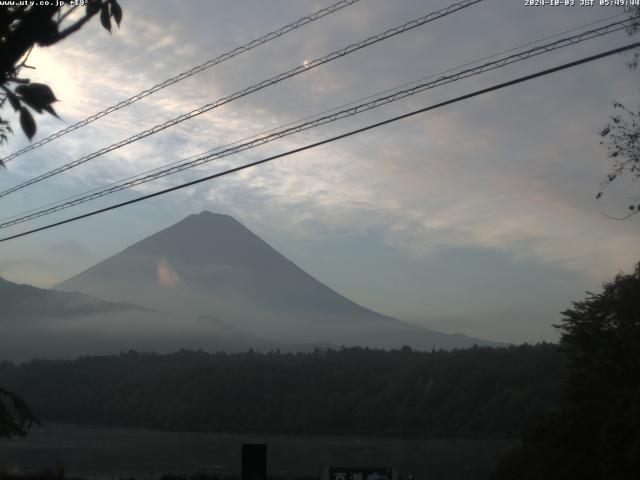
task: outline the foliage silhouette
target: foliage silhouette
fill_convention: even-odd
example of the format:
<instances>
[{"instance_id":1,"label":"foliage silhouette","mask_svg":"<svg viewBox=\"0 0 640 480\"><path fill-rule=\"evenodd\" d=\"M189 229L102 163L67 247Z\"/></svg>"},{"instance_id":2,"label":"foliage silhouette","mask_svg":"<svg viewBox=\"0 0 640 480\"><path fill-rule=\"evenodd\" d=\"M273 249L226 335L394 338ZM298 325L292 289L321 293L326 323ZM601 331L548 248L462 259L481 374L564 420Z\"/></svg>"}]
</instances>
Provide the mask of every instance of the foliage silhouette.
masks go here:
<instances>
[{"instance_id":1,"label":"foliage silhouette","mask_svg":"<svg viewBox=\"0 0 640 480\"><path fill-rule=\"evenodd\" d=\"M0 388L0 438L5 437L25 436L28 428L35 424L40 423L23 400L12 392L4 389Z\"/></svg>"},{"instance_id":2,"label":"foliage silhouette","mask_svg":"<svg viewBox=\"0 0 640 480\"><path fill-rule=\"evenodd\" d=\"M629 175L636 181L640 180L640 112L634 112L618 102L614 102L614 107L618 113L610 117L610 121L600 133L602 139L600 143L607 149L607 155L613 163L611 171L605 176L600 185L600 189L595 198L602 198L605 188L619 178ZM620 219L625 219L640 212L640 201L632 203L628 207L629 212ZM640 52L635 52L632 60L627 64L630 69L636 70L640 59ZM633 35L640 31L640 23L637 19L627 30L628 35ZM640 16L640 6L629 6L626 10L630 17Z\"/></svg>"},{"instance_id":3,"label":"foliage silhouette","mask_svg":"<svg viewBox=\"0 0 640 480\"><path fill-rule=\"evenodd\" d=\"M497 479L576 478L587 480L640 478L640 262L633 273L628 275L620 274L598 294L589 293L584 301L574 303L573 308L563 312L561 346L568 359L568 373L565 381L562 405L558 412L531 424L524 433L522 445L504 458L496 475Z\"/></svg>"},{"instance_id":4,"label":"foliage silhouette","mask_svg":"<svg viewBox=\"0 0 640 480\"><path fill-rule=\"evenodd\" d=\"M36 123L31 110L40 114L44 112L57 116L52 104L57 100L52 90L46 84L34 83L19 74L23 69L34 68L27 64L28 57L35 46L47 47L55 44L81 29L92 17L99 13L102 26L110 32L112 17L119 27L122 17L122 10L116 0L87 0L84 14L69 24L64 23L79 6L55 6L53 1L48 5L31 5L27 2L15 2L19 5L7 6L0 6L0 91L0 109L7 102L19 116L19 122L24 133L31 141L37 130ZM8 140L8 135L13 132L7 121L0 117L0 145Z\"/></svg>"}]
</instances>

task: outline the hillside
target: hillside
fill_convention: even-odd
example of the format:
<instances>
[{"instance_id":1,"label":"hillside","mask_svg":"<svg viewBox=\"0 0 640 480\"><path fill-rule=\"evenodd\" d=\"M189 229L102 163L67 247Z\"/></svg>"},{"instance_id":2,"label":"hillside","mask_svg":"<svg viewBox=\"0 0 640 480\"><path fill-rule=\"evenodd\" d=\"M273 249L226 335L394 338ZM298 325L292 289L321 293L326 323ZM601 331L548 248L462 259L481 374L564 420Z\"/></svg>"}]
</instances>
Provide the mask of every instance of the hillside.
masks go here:
<instances>
[{"instance_id":1,"label":"hillside","mask_svg":"<svg viewBox=\"0 0 640 480\"><path fill-rule=\"evenodd\" d=\"M0 360L23 361L35 358L73 358L84 355L112 354L132 349L147 351L166 352L181 348L203 349L211 351L240 351L252 348L265 351L277 348L278 344L264 340L241 331L212 316L193 318L175 316L130 303L104 301L96 297L75 292L62 292L13 283L0 278L0 303L2 310L0 317Z\"/></svg>"}]
</instances>

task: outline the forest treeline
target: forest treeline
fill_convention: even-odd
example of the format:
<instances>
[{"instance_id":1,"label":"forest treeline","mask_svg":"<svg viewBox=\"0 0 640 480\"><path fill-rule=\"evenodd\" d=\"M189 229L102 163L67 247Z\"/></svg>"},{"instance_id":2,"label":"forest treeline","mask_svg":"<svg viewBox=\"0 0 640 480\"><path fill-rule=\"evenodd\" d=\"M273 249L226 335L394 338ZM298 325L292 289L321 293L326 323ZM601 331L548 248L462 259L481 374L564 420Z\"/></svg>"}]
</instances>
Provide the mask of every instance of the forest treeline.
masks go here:
<instances>
[{"instance_id":1,"label":"forest treeline","mask_svg":"<svg viewBox=\"0 0 640 480\"><path fill-rule=\"evenodd\" d=\"M563 355L553 343L499 348L476 347L464 350L421 352L405 347L399 350L387 351L362 348L345 348L338 350L316 350L310 353L211 353L188 351L166 354L128 352L117 355L86 357L74 360L35 360L22 364L0 363L0 384L20 393L41 421L214 432L429 436L517 436L528 421L555 409L560 403L565 364Z\"/></svg>"}]
</instances>

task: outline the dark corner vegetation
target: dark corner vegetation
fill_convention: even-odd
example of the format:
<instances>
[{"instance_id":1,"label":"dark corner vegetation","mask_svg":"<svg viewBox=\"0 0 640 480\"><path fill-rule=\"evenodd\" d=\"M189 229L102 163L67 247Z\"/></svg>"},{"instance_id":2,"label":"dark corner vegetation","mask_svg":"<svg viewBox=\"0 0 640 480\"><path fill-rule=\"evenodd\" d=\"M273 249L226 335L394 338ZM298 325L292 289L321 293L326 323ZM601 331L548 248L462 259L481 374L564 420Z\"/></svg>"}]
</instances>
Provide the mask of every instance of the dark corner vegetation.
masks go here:
<instances>
[{"instance_id":1,"label":"dark corner vegetation","mask_svg":"<svg viewBox=\"0 0 640 480\"><path fill-rule=\"evenodd\" d=\"M35 424L39 424L39 422L26 403L16 394L0 387L0 438L5 437L11 437L26 436L28 429Z\"/></svg>"},{"instance_id":2,"label":"dark corner vegetation","mask_svg":"<svg viewBox=\"0 0 640 480\"><path fill-rule=\"evenodd\" d=\"M29 78L23 77L24 69L35 69L26 63L34 47L48 47L66 39L78 31L93 17L99 14L102 26L111 33L111 17L119 27L122 17L122 9L116 0L87 0L71 6L68 1L65 9L64 2L43 2L37 5L29 2L11 2L16 4L0 7L0 109L6 100L18 116L20 125L25 135L32 141L37 129L33 113L41 114L45 112L58 117L52 105L58 101L50 87L45 84L31 82ZM13 131L8 121L0 117L0 145L9 141L8 137ZM79 4L85 6L85 14L68 22L69 15ZM5 166L1 159L0 166Z\"/></svg>"},{"instance_id":3,"label":"dark corner vegetation","mask_svg":"<svg viewBox=\"0 0 640 480\"><path fill-rule=\"evenodd\" d=\"M632 275L620 274L598 294L589 293L586 299L563 313L561 346L568 359L568 375L563 387L563 397L560 407L554 412L528 425L524 433L522 445L505 456L496 475L497 479L623 479L640 478L640 262Z\"/></svg>"}]
</instances>

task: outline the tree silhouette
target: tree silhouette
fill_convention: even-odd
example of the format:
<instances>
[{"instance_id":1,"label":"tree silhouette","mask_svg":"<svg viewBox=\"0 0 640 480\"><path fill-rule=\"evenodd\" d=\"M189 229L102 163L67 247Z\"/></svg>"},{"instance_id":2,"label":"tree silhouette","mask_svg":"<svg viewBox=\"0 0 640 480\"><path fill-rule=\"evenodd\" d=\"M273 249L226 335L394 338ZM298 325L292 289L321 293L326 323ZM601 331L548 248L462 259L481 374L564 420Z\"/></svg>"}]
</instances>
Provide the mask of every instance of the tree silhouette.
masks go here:
<instances>
[{"instance_id":1,"label":"tree silhouette","mask_svg":"<svg viewBox=\"0 0 640 480\"><path fill-rule=\"evenodd\" d=\"M37 129L32 110L40 114L45 112L57 116L52 104L57 100L53 92L47 85L39 83L31 83L29 79L20 75L25 69L34 68L27 64L28 57L34 46L48 47L61 41L78 31L94 16L99 14L101 23L106 30L111 31L111 17L119 25L122 18L122 9L116 0L86 0L84 15L77 15L78 6L53 6L53 1L48 5L28 5L0 6L0 91L0 108L8 103L19 116L20 126L27 137L31 140L35 134ZM12 133L12 128L7 120L0 118L0 144L7 142L8 135Z\"/></svg>"},{"instance_id":2,"label":"tree silhouette","mask_svg":"<svg viewBox=\"0 0 640 480\"><path fill-rule=\"evenodd\" d=\"M25 436L28 428L34 424L39 424L38 420L23 400L13 393L7 390L0 388L0 438L4 437Z\"/></svg>"},{"instance_id":3,"label":"tree silhouette","mask_svg":"<svg viewBox=\"0 0 640 480\"><path fill-rule=\"evenodd\" d=\"M602 139L601 144L608 150L608 156L613 162L612 169L605 177L601 183L601 188L595 198L601 198L606 187L619 178L629 175L636 181L640 180L640 112L635 112L618 102L614 102L614 107L618 113L612 116L609 123L600 133ZM629 212L621 219L625 219L640 212L640 198L635 197L634 202L628 206ZM630 69L636 70L640 59L640 52L636 51L631 61L627 64ZM627 30L628 35L634 35L640 31L640 23L637 19ZM640 6L633 6L626 9L631 18L640 16Z\"/></svg>"},{"instance_id":4,"label":"tree silhouette","mask_svg":"<svg viewBox=\"0 0 640 480\"><path fill-rule=\"evenodd\" d=\"M563 312L561 347L569 360L568 373L564 387L563 407L560 411L539 421L525 432L522 446L504 458L496 478L531 479L579 478L585 480L640 478L640 262L631 275L617 275L599 294L589 293L584 301L574 303L573 308Z\"/></svg>"},{"instance_id":5,"label":"tree silhouette","mask_svg":"<svg viewBox=\"0 0 640 480\"><path fill-rule=\"evenodd\" d=\"M566 400L571 407L571 414L591 425L588 447L595 450L596 455L593 459L601 472L606 473L602 478L640 478L640 262L632 275L619 275L611 282L605 285L602 294L590 293L585 300L574 304L574 308L563 312L564 319L560 327L563 331L561 343L570 360L569 373L566 389Z\"/></svg>"}]
</instances>

